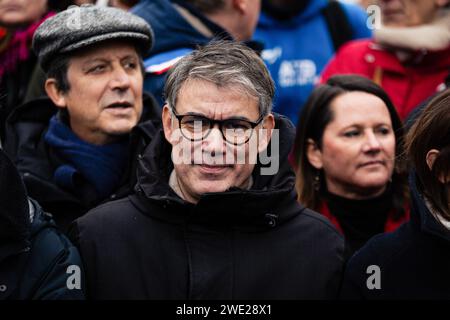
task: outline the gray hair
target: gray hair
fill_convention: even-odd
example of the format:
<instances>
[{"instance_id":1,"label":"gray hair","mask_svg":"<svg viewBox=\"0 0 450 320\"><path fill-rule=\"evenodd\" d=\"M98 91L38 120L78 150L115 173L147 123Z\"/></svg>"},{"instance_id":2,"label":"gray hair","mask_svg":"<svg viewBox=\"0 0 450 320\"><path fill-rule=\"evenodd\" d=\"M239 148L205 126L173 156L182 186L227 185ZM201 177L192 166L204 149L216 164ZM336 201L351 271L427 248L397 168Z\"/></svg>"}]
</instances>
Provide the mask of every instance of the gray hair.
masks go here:
<instances>
[{"instance_id":1,"label":"gray hair","mask_svg":"<svg viewBox=\"0 0 450 320\"><path fill-rule=\"evenodd\" d=\"M272 103L275 91L274 83L263 61L253 50L242 44L231 41L225 41L221 40L212 42L196 50L179 60L169 71L164 90L164 95L166 99L166 103L174 110L180 90L184 83L189 80L197 79L207 81L213 83L219 87L237 87L245 93L258 100L260 115L264 116L270 113L272 109Z\"/></svg>"}]
</instances>

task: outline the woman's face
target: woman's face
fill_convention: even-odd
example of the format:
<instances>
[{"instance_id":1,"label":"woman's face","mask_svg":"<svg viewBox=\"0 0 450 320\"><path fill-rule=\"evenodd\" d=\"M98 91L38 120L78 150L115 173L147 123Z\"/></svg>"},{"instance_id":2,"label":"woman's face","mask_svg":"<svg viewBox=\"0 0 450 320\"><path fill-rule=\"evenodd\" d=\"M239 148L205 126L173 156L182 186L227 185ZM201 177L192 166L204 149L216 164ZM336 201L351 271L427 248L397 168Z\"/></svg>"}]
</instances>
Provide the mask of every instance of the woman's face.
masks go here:
<instances>
[{"instance_id":1,"label":"woman's face","mask_svg":"<svg viewBox=\"0 0 450 320\"><path fill-rule=\"evenodd\" d=\"M0 25L9 28L13 28L21 26L25 26L37 21L44 15L47 10L47 0L0 0Z\"/></svg>"},{"instance_id":2,"label":"woman's face","mask_svg":"<svg viewBox=\"0 0 450 320\"><path fill-rule=\"evenodd\" d=\"M374 197L384 192L394 170L396 141L389 112L385 103L375 95L357 91L342 94L333 99L330 106L333 114L333 119L325 128L322 139L322 148L320 149L310 141L308 148L308 160L317 169L323 169L327 186L329 192L348 198L360 199Z\"/></svg>"},{"instance_id":3,"label":"woman's face","mask_svg":"<svg viewBox=\"0 0 450 320\"><path fill-rule=\"evenodd\" d=\"M449 0L378 0L382 13L383 24L392 27L410 27L428 23L433 20L439 8L444 6Z\"/></svg>"}]
</instances>

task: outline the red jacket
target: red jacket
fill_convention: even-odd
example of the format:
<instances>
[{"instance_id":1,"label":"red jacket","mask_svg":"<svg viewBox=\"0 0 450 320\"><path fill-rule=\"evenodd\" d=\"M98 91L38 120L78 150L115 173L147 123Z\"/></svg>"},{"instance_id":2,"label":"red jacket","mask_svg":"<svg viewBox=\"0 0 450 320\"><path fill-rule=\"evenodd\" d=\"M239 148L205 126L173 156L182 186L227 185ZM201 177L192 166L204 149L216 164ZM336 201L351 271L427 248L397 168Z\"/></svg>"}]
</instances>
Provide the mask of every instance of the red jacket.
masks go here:
<instances>
[{"instance_id":1,"label":"red jacket","mask_svg":"<svg viewBox=\"0 0 450 320\"><path fill-rule=\"evenodd\" d=\"M326 82L329 77L336 74L357 74L365 76L373 80L378 84L381 85L391 98L402 120L404 120L411 111L430 96L437 92L439 88L443 83L450 70L450 48L441 51L433 52L422 52L417 54L414 61L407 65L401 63L395 54L382 48L371 40L363 40L353 41L343 46L329 63L322 74L321 81L322 83Z\"/></svg>"}]
</instances>

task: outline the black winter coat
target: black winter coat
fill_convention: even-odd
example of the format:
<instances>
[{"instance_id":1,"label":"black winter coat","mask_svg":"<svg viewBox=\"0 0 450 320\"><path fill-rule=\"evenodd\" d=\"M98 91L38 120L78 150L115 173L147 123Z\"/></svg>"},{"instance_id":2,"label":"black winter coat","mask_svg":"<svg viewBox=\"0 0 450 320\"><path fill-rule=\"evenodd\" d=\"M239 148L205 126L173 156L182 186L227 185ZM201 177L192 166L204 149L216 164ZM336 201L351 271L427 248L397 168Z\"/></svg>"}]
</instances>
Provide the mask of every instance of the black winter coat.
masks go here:
<instances>
[{"instance_id":1,"label":"black winter coat","mask_svg":"<svg viewBox=\"0 0 450 320\"><path fill-rule=\"evenodd\" d=\"M259 175L260 164L253 171L253 187L249 190L233 188L225 192L204 194L196 205L185 202L167 185L173 167L170 156L172 148L165 140L162 132L151 142L139 164L137 193L127 198L102 205L75 221L71 234L80 251L86 269L88 298L101 299L329 299L337 296L344 264L344 243L342 237L326 219L298 204L294 187L295 177L286 159L295 133L292 123L286 118L277 118L277 126L281 131L280 168L277 174L270 176Z\"/></svg>"},{"instance_id":2,"label":"black winter coat","mask_svg":"<svg viewBox=\"0 0 450 320\"><path fill-rule=\"evenodd\" d=\"M0 300L9 299L83 299L84 295L82 291L83 279L81 261L78 251L65 236L58 231L50 215L43 212L37 203L33 201L28 201L23 184L18 173L11 162L1 150L0 152ZM76 280L73 284L69 278L77 273L78 272L80 288L66 286L68 281L72 285L76 285ZM76 266L78 271L72 271L71 266Z\"/></svg>"},{"instance_id":3,"label":"black winter coat","mask_svg":"<svg viewBox=\"0 0 450 320\"><path fill-rule=\"evenodd\" d=\"M50 119L58 110L49 98L40 98L25 104L14 110L7 123L5 150L13 160L22 176L30 196L39 202L45 211L52 213L56 222L64 232L71 222L92 208L107 200L124 197L130 193L133 189L136 179L131 173L135 171L137 161L136 156L150 141L161 121L160 109L152 97L144 96L144 112L139 125L134 128L130 138L129 163L123 175L121 186L107 199L100 199L97 195L94 188L87 182L82 184L75 192L61 188L53 180L54 170L66 162L60 158L55 150L47 145L44 138L47 131Z\"/></svg>"},{"instance_id":4,"label":"black winter coat","mask_svg":"<svg viewBox=\"0 0 450 320\"><path fill-rule=\"evenodd\" d=\"M347 267L341 297L345 299L450 299L450 230L447 229L434 218L425 204L422 196L417 189L413 173L410 180L410 187L412 195L412 203L411 220L403 225L394 232L376 236L351 258ZM367 270L369 266L379 266L379 272L373 269ZM375 271L380 275L377 283L375 278Z\"/></svg>"}]
</instances>

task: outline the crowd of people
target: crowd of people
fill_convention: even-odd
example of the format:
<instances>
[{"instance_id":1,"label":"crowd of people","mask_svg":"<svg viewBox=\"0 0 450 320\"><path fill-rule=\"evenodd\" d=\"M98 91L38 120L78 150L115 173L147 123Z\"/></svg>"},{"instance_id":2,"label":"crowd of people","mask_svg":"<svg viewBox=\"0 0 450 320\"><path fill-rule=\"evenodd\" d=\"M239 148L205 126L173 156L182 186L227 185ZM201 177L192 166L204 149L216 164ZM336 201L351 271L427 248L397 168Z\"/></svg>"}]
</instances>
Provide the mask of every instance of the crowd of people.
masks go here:
<instances>
[{"instance_id":1,"label":"crowd of people","mask_svg":"<svg viewBox=\"0 0 450 320\"><path fill-rule=\"evenodd\" d=\"M330 0L126 0L106 1L0 0L0 299L364 299L450 299L447 255L450 241L450 43L450 0L374 0L357 3ZM372 16L366 7L378 7L381 17Z\"/></svg>"}]
</instances>

